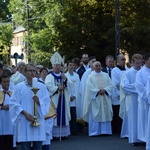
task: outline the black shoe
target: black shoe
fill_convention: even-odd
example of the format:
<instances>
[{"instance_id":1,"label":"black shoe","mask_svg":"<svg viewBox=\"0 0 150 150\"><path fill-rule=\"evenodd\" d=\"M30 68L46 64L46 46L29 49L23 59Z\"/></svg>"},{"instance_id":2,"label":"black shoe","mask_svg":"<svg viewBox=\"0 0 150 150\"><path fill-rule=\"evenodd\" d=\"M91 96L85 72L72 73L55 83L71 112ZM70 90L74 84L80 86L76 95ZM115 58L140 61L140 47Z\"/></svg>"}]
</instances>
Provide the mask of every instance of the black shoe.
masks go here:
<instances>
[{"instance_id":1,"label":"black shoe","mask_svg":"<svg viewBox=\"0 0 150 150\"><path fill-rule=\"evenodd\" d=\"M146 146L146 143L144 142L135 142L137 143L132 143L133 146Z\"/></svg>"}]
</instances>

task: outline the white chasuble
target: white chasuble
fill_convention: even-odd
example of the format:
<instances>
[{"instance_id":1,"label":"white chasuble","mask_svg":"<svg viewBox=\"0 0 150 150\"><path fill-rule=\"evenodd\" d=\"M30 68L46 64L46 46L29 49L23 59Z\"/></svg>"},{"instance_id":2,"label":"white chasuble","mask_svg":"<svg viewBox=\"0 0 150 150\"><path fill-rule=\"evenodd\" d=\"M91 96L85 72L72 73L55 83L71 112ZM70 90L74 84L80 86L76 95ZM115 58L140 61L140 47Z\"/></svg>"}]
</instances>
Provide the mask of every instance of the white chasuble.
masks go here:
<instances>
[{"instance_id":1,"label":"white chasuble","mask_svg":"<svg viewBox=\"0 0 150 150\"><path fill-rule=\"evenodd\" d=\"M92 117L93 115L93 120L97 122L102 122L111 121L112 119L113 112L112 111L112 102L111 98L112 90L113 86L111 80L108 75L107 73L101 72L97 74L94 70L89 76L87 80L85 96L84 103L83 115L83 119L88 122L89 118L89 114L90 108L91 105ZM100 89L104 89L106 90L106 94L102 95L99 95L98 92Z\"/></svg>"}]
</instances>

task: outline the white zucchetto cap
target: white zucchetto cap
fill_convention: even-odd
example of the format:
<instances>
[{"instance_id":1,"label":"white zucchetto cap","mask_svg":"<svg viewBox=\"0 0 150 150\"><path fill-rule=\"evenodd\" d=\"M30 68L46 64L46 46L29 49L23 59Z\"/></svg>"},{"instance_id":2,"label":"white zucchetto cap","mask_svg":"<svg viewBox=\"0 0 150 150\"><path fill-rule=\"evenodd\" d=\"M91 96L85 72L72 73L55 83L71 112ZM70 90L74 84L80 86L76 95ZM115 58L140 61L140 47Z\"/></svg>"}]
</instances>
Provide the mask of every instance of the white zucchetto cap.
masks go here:
<instances>
[{"instance_id":1,"label":"white zucchetto cap","mask_svg":"<svg viewBox=\"0 0 150 150\"><path fill-rule=\"evenodd\" d=\"M63 59L59 53L57 52L55 52L50 59L52 65L58 64L62 64L63 63Z\"/></svg>"}]
</instances>

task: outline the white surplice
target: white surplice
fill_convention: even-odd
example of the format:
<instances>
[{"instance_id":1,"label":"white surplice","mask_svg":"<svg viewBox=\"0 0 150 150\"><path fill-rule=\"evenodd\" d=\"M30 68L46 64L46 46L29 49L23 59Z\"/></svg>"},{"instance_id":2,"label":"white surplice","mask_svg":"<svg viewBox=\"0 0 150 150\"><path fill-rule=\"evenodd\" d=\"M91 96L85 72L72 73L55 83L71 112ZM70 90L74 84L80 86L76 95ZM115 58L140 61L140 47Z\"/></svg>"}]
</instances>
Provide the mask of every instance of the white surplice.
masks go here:
<instances>
[{"instance_id":1,"label":"white surplice","mask_svg":"<svg viewBox=\"0 0 150 150\"><path fill-rule=\"evenodd\" d=\"M37 120L41 125L37 127L35 127L31 126L31 122L29 122L21 112L24 110L34 116L34 103L32 98L33 96L33 91L31 90L31 86L28 85L24 82L18 83L15 87L14 91L10 100L10 112L12 123L16 125L16 136L17 142L25 142L40 141L44 141L46 140L46 136L44 116L48 113L50 104L49 94L47 89L45 85L39 82L38 81L38 86L39 90L37 93L38 98L39 98L40 105L41 106L37 105Z\"/></svg>"},{"instance_id":2,"label":"white surplice","mask_svg":"<svg viewBox=\"0 0 150 150\"><path fill-rule=\"evenodd\" d=\"M14 133L13 126L11 120L10 114L9 113L9 109L7 110L0 109L0 123L1 121L0 126L0 135L13 135ZM8 105L9 105L10 97L10 95L6 94L5 93L3 104L3 106ZM3 91L3 89L0 90ZM12 90L7 90L10 91Z\"/></svg>"},{"instance_id":3,"label":"white surplice","mask_svg":"<svg viewBox=\"0 0 150 150\"><path fill-rule=\"evenodd\" d=\"M125 112L124 112L127 117L127 122L126 126L128 127L128 139L129 143L133 143L140 142L140 140L138 140L138 133L137 126L138 110L138 96L137 92L135 88L135 78L138 71L139 70L135 70L134 67L131 67L128 71L124 73L124 77L122 83L121 81L121 86L125 92L126 93L125 104Z\"/></svg>"},{"instance_id":4,"label":"white surplice","mask_svg":"<svg viewBox=\"0 0 150 150\"><path fill-rule=\"evenodd\" d=\"M70 102L70 107L76 107L77 115L78 117L81 110L80 109L81 104L80 103L79 95L80 79L78 74L74 72L73 73L71 76L69 72L66 73L65 74L67 78L68 78L72 81L73 85L71 91L71 95L69 96L75 96L75 99L74 100Z\"/></svg>"},{"instance_id":5,"label":"white surplice","mask_svg":"<svg viewBox=\"0 0 150 150\"><path fill-rule=\"evenodd\" d=\"M150 150L150 127L149 129L150 125L150 117L148 117L148 122L146 132L146 150ZM148 107L150 107L150 75L149 76L147 80L146 89L146 93L148 100ZM148 112L148 116L150 116L150 108L149 108Z\"/></svg>"},{"instance_id":6,"label":"white surplice","mask_svg":"<svg viewBox=\"0 0 150 150\"><path fill-rule=\"evenodd\" d=\"M86 89L84 101L83 118L86 122L89 122L89 136L92 136L102 134L112 134L111 128L112 114L113 116L112 107L112 101L111 97L113 86L111 80L108 75L108 74L103 72L97 73L94 70L88 77L86 85ZM100 89L105 89L107 93L108 94L101 95L97 94Z\"/></svg>"},{"instance_id":7,"label":"white surplice","mask_svg":"<svg viewBox=\"0 0 150 150\"><path fill-rule=\"evenodd\" d=\"M45 122L46 138L46 139L47 140L43 141L43 145L47 145L51 144L51 140L53 139L52 135L53 125L54 120L52 116L51 118L46 119Z\"/></svg>"},{"instance_id":8,"label":"white surplice","mask_svg":"<svg viewBox=\"0 0 150 150\"><path fill-rule=\"evenodd\" d=\"M146 89L147 79L150 75L150 68L148 68L144 65L137 73L136 75L135 86L136 89L138 94L138 139L145 142L146 140L147 125L148 117L148 113L149 107L148 100L146 94Z\"/></svg>"},{"instance_id":9,"label":"white surplice","mask_svg":"<svg viewBox=\"0 0 150 150\"><path fill-rule=\"evenodd\" d=\"M86 70L83 75L81 79L80 86L80 93L81 97L80 98L81 102L80 105L81 111L79 115L79 118L82 118L83 114L83 109L84 101L86 86L86 84L88 76L91 74L92 70L91 68L90 68Z\"/></svg>"},{"instance_id":10,"label":"white surplice","mask_svg":"<svg viewBox=\"0 0 150 150\"><path fill-rule=\"evenodd\" d=\"M13 126L13 147L16 147L16 127L15 126ZM8 91L12 91L13 92L15 85L13 84L13 82L10 81L9 90ZM9 114L9 117L5 117L8 118L8 121L10 119L10 125L12 125L11 118L10 118L10 114ZM9 99L10 102L10 97L8 96L8 94L6 95L5 99L6 99L7 102L7 97ZM0 90L3 91L2 85L0 84ZM7 132L11 130L11 126L9 130L7 130ZM7 119L4 121L4 124L5 124L5 121L7 121ZM9 109L7 113L9 113ZM5 119L0 117L1 119ZM2 124L0 125L0 128L1 128L1 126ZM7 128L7 125L5 127L3 127L4 128L6 127ZM10 104L8 103L8 104ZM9 124L7 123L9 125ZM0 129L1 130L1 129ZM1 131L0 132L1 132Z\"/></svg>"},{"instance_id":11,"label":"white surplice","mask_svg":"<svg viewBox=\"0 0 150 150\"><path fill-rule=\"evenodd\" d=\"M119 115L122 119L123 120L122 123L121 132L120 137L123 138L130 136L129 135L128 129L129 131L128 126L128 119L127 115L126 111L127 113L126 102L127 94L122 87L122 85L124 81L125 73L123 73L120 84L120 104Z\"/></svg>"},{"instance_id":12,"label":"white surplice","mask_svg":"<svg viewBox=\"0 0 150 150\"><path fill-rule=\"evenodd\" d=\"M120 105L120 84L123 73L127 70L121 70L117 67L115 67L112 69L111 76L112 82L114 87L113 90L113 105Z\"/></svg>"}]
</instances>

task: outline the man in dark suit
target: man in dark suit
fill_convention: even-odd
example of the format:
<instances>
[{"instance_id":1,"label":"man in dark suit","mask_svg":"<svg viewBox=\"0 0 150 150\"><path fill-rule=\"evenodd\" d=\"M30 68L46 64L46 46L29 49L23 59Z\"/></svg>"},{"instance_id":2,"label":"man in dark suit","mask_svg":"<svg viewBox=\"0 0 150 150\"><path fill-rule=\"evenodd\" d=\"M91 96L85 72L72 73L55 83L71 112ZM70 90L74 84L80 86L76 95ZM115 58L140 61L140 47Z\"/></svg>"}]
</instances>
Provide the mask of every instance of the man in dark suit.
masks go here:
<instances>
[{"instance_id":1,"label":"man in dark suit","mask_svg":"<svg viewBox=\"0 0 150 150\"><path fill-rule=\"evenodd\" d=\"M84 72L85 72L85 68L80 66L80 59L78 58L73 58L72 60L74 63L75 72L79 75L80 81Z\"/></svg>"},{"instance_id":2,"label":"man in dark suit","mask_svg":"<svg viewBox=\"0 0 150 150\"><path fill-rule=\"evenodd\" d=\"M112 55L108 55L107 57L106 55L105 61L106 67L102 69L102 71L108 73L110 78L111 78L111 70L113 69L114 65L114 57Z\"/></svg>"},{"instance_id":3,"label":"man in dark suit","mask_svg":"<svg viewBox=\"0 0 150 150\"><path fill-rule=\"evenodd\" d=\"M89 60L89 55L85 53L85 54L82 55L83 66L82 64L81 68L82 68L86 71L89 67L90 69Z\"/></svg>"}]
</instances>

